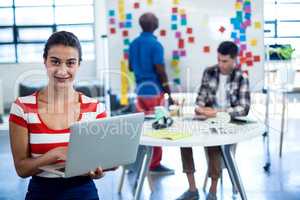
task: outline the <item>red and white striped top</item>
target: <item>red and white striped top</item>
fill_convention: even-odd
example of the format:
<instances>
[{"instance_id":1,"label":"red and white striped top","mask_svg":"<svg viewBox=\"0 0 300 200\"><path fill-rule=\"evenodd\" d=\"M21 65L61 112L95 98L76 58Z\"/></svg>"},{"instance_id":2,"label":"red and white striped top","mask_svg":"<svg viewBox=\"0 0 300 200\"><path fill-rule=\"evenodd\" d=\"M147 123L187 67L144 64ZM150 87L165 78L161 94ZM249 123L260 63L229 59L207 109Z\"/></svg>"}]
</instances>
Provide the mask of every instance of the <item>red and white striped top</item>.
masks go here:
<instances>
[{"instance_id":1,"label":"red and white striped top","mask_svg":"<svg viewBox=\"0 0 300 200\"><path fill-rule=\"evenodd\" d=\"M9 120L10 121L28 129L30 147L31 157L34 158L40 156L45 153L54 148L59 147L63 147L68 146L69 139L70 129L55 130L48 127L42 120L38 112L38 108L37 99L38 91L33 94L28 96L23 97L19 97L12 105ZM105 106L96 99L91 98L84 95L80 93L80 116L78 121L85 121L94 120L100 118L106 117ZM39 176L46 177L59 177L53 174L44 172L37 175Z\"/></svg>"}]
</instances>

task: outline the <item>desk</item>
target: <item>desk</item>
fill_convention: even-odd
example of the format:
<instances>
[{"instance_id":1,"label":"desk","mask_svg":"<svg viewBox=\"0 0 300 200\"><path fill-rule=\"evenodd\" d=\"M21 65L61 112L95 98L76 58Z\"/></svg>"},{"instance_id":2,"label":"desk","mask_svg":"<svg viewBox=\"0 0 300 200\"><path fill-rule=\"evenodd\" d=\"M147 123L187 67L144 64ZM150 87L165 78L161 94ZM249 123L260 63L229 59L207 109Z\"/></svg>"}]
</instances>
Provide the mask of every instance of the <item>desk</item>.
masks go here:
<instances>
[{"instance_id":1,"label":"desk","mask_svg":"<svg viewBox=\"0 0 300 200\"><path fill-rule=\"evenodd\" d=\"M144 181L147 175L152 155L152 150L154 146L167 146L182 147L205 146L221 146L221 152L231 180L232 182L237 188L243 200L247 199L245 191L240 177L234 157L230 149L231 144L237 143L243 141L259 136L265 131L265 126L261 123L252 123L244 125L238 125L230 123L222 124L213 124L208 121L185 120L180 118L174 118L174 123L172 127L168 128L170 130L192 134L192 136L184 139L174 141L154 138L145 136L142 136L140 144L146 148L143 152L143 162L141 167L138 172L138 175L135 186L134 199L139 200ZM143 129L143 133L152 130L151 125L152 121L145 121ZM212 126L217 127L225 131L221 133L210 133L209 128Z\"/></svg>"}]
</instances>

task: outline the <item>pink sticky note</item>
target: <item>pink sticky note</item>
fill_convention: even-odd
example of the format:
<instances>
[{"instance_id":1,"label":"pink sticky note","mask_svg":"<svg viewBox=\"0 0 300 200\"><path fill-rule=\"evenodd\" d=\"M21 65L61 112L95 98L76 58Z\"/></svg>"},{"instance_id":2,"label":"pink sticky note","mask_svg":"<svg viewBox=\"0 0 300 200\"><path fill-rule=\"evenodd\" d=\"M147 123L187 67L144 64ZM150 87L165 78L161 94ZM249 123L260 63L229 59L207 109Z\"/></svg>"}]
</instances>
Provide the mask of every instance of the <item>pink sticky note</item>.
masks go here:
<instances>
[{"instance_id":1,"label":"pink sticky note","mask_svg":"<svg viewBox=\"0 0 300 200\"><path fill-rule=\"evenodd\" d=\"M186 56L186 51L185 50L181 50L180 52L180 56L182 56L182 57Z\"/></svg>"},{"instance_id":2,"label":"pink sticky note","mask_svg":"<svg viewBox=\"0 0 300 200\"><path fill-rule=\"evenodd\" d=\"M240 47L240 51L246 51L247 50L247 46L245 44L241 44Z\"/></svg>"},{"instance_id":3,"label":"pink sticky note","mask_svg":"<svg viewBox=\"0 0 300 200\"><path fill-rule=\"evenodd\" d=\"M175 31L175 37L177 38L181 38L181 32L177 31L176 33Z\"/></svg>"},{"instance_id":4,"label":"pink sticky note","mask_svg":"<svg viewBox=\"0 0 300 200\"><path fill-rule=\"evenodd\" d=\"M111 24L115 24L115 19L114 18L110 18L109 23Z\"/></svg>"}]
</instances>

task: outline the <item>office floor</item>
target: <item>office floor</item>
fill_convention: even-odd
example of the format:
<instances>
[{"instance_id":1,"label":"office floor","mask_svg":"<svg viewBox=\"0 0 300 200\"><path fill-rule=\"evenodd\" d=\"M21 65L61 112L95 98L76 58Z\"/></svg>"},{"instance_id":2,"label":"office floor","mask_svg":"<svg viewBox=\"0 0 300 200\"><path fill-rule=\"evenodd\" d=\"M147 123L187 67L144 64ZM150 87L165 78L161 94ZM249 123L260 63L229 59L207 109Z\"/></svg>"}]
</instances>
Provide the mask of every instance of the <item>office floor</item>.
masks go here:
<instances>
[{"instance_id":1,"label":"office floor","mask_svg":"<svg viewBox=\"0 0 300 200\"><path fill-rule=\"evenodd\" d=\"M239 144L236 156L239 169L249 200L300 200L300 174L299 170L300 156L300 149L298 131L300 127L300 114L297 113L300 103L295 103L294 100L289 100L293 103L289 104L288 111L289 120L287 125L283 149L283 157L279 160L279 141L280 119L280 105L271 104L270 144L271 152L271 169L269 174L265 173L263 169L265 162L264 146L262 137L257 138ZM143 190L143 199L160 200L170 200L174 199L187 189L187 182L185 176L182 172L180 154L179 148L168 147L170 148L164 148L163 164L176 170L176 175L162 177L152 176L151 179L153 183L154 192L150 192L148 181L146 181ZM7 132L7 124L0 125L0 200L15 200L24 199L27 189L28 179L22 179L17 176L14 169L9 143L9 138ZM115 172L109 173L102 179L95 181L99 191L100 198L104 200L127 200L132 199L131 190L133 175L129 174L126 178L124 187L121 196L117 192L118 184L121 173L120 169ZM197 183L200 193L200 199L205 199L202 187L206 170L206 163L203 150L202 148L194 148L194 157L197 170L196 177ZM224 200L233 199L231 184L226 170L223 170L223 187L219 183L218 200ZM256 98L255 112L263 118L263 107L260 103L260 99Z\"/></svg>"}]
</instances>

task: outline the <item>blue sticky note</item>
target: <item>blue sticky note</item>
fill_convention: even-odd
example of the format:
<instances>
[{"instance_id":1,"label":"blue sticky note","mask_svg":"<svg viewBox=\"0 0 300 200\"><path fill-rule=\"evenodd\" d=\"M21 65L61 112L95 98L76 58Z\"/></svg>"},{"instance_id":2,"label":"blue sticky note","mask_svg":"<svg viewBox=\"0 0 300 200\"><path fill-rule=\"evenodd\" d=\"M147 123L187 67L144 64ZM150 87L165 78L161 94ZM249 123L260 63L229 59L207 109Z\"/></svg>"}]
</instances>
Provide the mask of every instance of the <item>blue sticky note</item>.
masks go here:
<instances>
[{"instance_id":1,"label":"blue sticky note","mask_svg":"<svg viewBox=\"0 0 300 200\"><path fill-rule=\"evenodd\" d=\"M251 13L246 13L245 15L245 19L250 20L251 18Z\"/></svg>"},{"instance_id":2,"label":"blue sticky note","mask_svg":"<svg viewBox=\"0 0 300 200\"><path fill-rule=\"evenodd\" d=\"M172 24L171 27L172 30L177 30L177 24Z\"/></svg>"},{"instance_id":3,"label":"blue sticky note","mask_svg":"<svg viewBox=\"0 0 300 200\"><path fill-rule=\"evenodd\" d=\"M241 29L240 28L240 22L236 21L233 25L234 25L234 29L237 30Z\"/></svg>"},{"instance_id":4,"label":"blue sticky note","mask_svg":"<svg viewBox=\"0 0 300 200\"><path fill-rule=\"evenodd\" d=\"M236 19L241 22L242 22L243 18L243 14L242 11L237 11L236 14Z\"/></svg>"},{"instance_id":5,"label":"blue sticky note","mask_svg":"<svg viewBox=\"0 0 300 200\"><path fill-rule=\"evenodd\" d=\"M127 20L131 20L132 19L132 15L133 14L130 13L126 14L126 18Z\"/></svg>"},{"instance_id":6,"label":"blue sticky note","mask_svg":"<svg viewBox=\"0 0 300 200\"><path fill-rule=\"evenodd\" d=\"M127 49L123 49L124 54L125 53L128 53L130 51Z\"/></svg>"},{"instance_id":7,"label":"blue sticky note","mask_svg":"<svg viewBox=\"0 0 300 200\"><path fill-rule=\"evenodd\" d=\"M179 78L175 78L174 80L173 78L173 81L175 84L180 85L181 82Z\"/></svg>"},{"instance_id":8,"label":"blue sticky note","mask_svg":"<svg viewBox=\"0 0 300 200\"><path fill-rule=\"evenodd\" d=\"M177 19L177 15L172 15L171 18L172 21L176 21Z\"/></svg>"},{"instance_id":9,"label":"blue sticky note","mask_svg":"<svg viewBox=\"0 0 300 200\"><path fill-rule=\"evenodd\" d=\"M241 42L245 42L246 40L246 35L240 35L240 40Z\"/></svg>"},{"instance_id":10,"label":"blue sticky note","mask_svg":"<svg viewBox=\"0 0 300 200\"><path fill-rule=\"evenodd\" d=\"M110 17L115 16L115 11L113 10L109 10L109 16L112 16Z\"/></svg>"},{"instance_id":11,"label":"blue sticky note","mask_svg":"<svg viewBox=\"0 0 300 200\"><path fill-rule=\"evenodd\" d=\"M237 33L236 32L232 32L231 34L231 38L236 39L237 37Z\"/></svg>"},{"instance_id":12,"label":"blue sticky note","mask_svg":"<svg viewBox=\"0 0 300 200\"><path fill-rule=\"evenodd\" d=\"M125 26L127 28L131 28L132 27L132 23L130 21L126 21Z\"/></svg>"},{"instance_id":13,"label":"blue sticky note","mask_svg":"<svg viewBox=\"0 0 300 200\"><path fill-rule=\"evenodd\" d=\"M182 26L187 25L187 20L185 19L181 19L181 24Z\"/></svg>"},{"instance_id":14,"label":"blue sticky note","mask_svg":"<svg viewBox=\"0 0 300 200\"><path fill-rule=\"evenodd\" d=\"M241 27L240 28L240 32L241 34L245 34L245 29Z\"/></svg>"}]
</instances>

